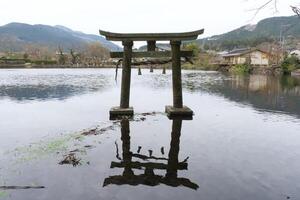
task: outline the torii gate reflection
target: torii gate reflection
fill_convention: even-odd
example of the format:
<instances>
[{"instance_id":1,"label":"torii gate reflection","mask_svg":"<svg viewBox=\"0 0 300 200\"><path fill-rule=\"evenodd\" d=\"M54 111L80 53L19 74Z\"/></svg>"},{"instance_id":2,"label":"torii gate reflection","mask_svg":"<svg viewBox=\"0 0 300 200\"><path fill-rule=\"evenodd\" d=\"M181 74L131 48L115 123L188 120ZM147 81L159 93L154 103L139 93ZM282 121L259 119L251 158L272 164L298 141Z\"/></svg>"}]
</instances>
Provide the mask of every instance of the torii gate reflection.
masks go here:
<instances>
[{"instance_id":1,"label":"torii gate reflection","mask_svg":"<svg viewBox=\"0 0 300 200\"><path fill-rule=\"evenodd\" d=\"M163 184L174 187L182 186L197 190L199 186L195 183L186 178L178 177L177 170L187 170L188 166L187 159L181 162L180 163L178 159L180 147L180 139L182 123L182 119L173 119L172 125L172 129L170 147L168 158L156 157L152 156L151 154L148 156L137 153L132 153L130 150L130 123L128 119L122 119L121 122L122 157L121 159L118 153L118 148L116 157L122 161L118 162L111 162L111 168L124 168L123 174L121 175L110 176L104 180L103 187L110 185L140 185L156 186L160 184ZM167 164L163 163L153 162L146 162L132 161L132 157L146 161L151 160L163 160L167 161ZM154 169L162 170L166 170L165 176L155 174ZM144 170L144 174L135 175L134 173L134 169Z\"/></svg>"}]
</instances>

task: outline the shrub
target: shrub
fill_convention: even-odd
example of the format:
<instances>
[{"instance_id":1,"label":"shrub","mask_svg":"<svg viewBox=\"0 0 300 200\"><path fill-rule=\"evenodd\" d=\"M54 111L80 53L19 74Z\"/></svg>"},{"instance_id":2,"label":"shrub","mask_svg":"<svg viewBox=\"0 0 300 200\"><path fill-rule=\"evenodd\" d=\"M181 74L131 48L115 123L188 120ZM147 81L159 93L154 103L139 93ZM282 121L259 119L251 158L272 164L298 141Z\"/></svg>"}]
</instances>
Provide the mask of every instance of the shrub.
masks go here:
<instances>
[{"instance_id":1,"label":"shrub","mask_svg":"<svg viewBox=\"0 0 300 200\"><path fill-rule=\"evenodd\" d=\"M25 60L29 58L29 55L26 53L23 54L23 59L25 59Z\"/></svg>"},{"instance_id":2,"label":"shrub","mask_svg":"<svg viewBox=\"0 0 300 200\"><path fill-rule=\"evenodd\" d=\"M35 63L33 64L42 65L53 65L57 64L57 61L53 60L36 60L31 62Z\"/></svg>"},{"instance_id":3,"label":"shrub","mask_svg":"<svg viewBox=\"0 0 300 200\"><path fill-rule=\"evenodd\" d=\"M294 56L288 56L290 57L286 57L281 64L281 68L282 68L284 74L290 74L293 70L300 69L300 61L298 57Z\"/></svg>"},{"instance_id":4,"label":"shrub","mask_svg":"<svg viewBox=\"0 0 300 200\"><path fill-rule=\"evenodd\" d=\"M193 57L198 57L199 53L200 53L200 49L198 44L194 43L189 43L185 45L184 45L183 49L185 50L192 51L193 53Z\"/></svg>"},{"instance_id":5,"label":"shrub","mask_svg":"<svg viewBox=\"0 0 300 200\"><path fill-rule=\"evenodd\" d=\"M230 70L231 72L236 73L242 74L245 73L249 73L250 71L250 66L246 64L238 64L233 66L232 66Z\"/></svg>"}]
</instances>

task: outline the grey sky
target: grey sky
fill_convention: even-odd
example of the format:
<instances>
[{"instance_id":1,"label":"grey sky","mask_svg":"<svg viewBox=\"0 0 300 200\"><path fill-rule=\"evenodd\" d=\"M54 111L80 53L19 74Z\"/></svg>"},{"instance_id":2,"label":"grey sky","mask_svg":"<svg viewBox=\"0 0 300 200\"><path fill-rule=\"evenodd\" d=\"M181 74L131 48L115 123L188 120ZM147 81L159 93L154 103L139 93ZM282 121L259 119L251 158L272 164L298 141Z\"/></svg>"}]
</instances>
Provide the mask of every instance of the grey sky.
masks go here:
<instances>
[{"instance_id":1,"label":"grey sky","mask_svg":"<svg viewBox=\"0 0 300 200\"><path fill-rule=\"evenodd\" d=\"M279 13L274 14L274 11L270 7L260 12L254 20L250 21L254 13L247 10L257 7L265 2L264 0L200 0L104 0L25 0L1 0L0 15L0 26L12 22L20 22L32 24L64 25L70 28L88 33L97 34L99 28L110 31L121 32L168 32L189 31L202 28L205 28L205 33L202 37L223 33L249 23L254 23L263 18L274 16L289 15L293 14L289 6L299 4L300 0L279 0Z\"/></svg>"}]
</instances>

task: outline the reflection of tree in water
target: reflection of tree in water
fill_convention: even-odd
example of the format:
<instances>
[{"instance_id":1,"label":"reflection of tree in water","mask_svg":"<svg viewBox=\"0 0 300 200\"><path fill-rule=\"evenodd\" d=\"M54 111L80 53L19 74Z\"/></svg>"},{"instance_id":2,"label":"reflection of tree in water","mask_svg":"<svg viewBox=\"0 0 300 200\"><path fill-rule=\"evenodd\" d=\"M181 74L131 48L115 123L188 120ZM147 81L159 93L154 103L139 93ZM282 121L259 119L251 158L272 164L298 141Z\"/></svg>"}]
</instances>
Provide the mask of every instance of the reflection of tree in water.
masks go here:
<instances>
[{"instance_id":1,"label":"reflection of tree in water","mask_svg":"<svg viewBox=\"0 0 300 200\"><path fill-rule=\"evenodd\" d=\"M113 184L114 185L140 185L156 186L160 184L163 184L174 187L183 186L196 190L199 186L195 183L191 182L189 179L185 178L178 177L177 172L179 170L187 170L188 165L187 162L188 158L181 162L180 163L178 159L180 147L180 138L181 132L182 120L178 119L173 120L171 138L170 148L168 158L152 156L152 151L149 156L140 154L139 152L141 148L139 148L138 153L132 153L130 150L130 133L129 120L124 118L121 122L122 157L124 157L121 159L118 152L118 147L116 156L121 162L111 162L111 168L124 168L123 174L121 175L110 176L104 180L103 187ZM165 176L155 174L153 170L166 170ZM143 174L135 175L135 174L134 170L143 170ZM143 160L145 162L133 161L132 162L132 158ZM151 162L148 160L153 160L157 162ZM166 161L168 163L163 163L162 161Z\"/></svg>"},{"instance_id":2,"label":"reflection of tree in water","mask_svg":"<svg viewBox=\"0 0 300 200\"><path fill-rule=\"evenodd\" d=\"M58 99L60 100L69 98L69 97L90 92L98 91L104 88L87 88L83 86L65 85L57 85L53 86L49 85L23 85L21 86L0 86L0 97L8 97L14 100L20 101L27 100L39 100Z\"/></svg>"},{"instance_id":3,"label":"reflection of tree in water","mask_svg":"<svg viewBox=\"0 0 300 200\"><path fill-rule=\"evenodd\" d=\"M81 76L75 75L63 75L59 74L56 76L51 75L47 76L37 75L25 77L25 76L12 77L8 78L0 84L0 97L7 97L17 101L32 100L63 99L66 99L75 95L88 93L97 91L102 90L107 87L111 84L107 79L107 77L99 75L85 75Z\"/></svg>"},{"instance_id":4,"label":"reflection of tree in water","mask_svg":"<svg viewBox=\"0 0 300 200\"><path fill-rule=\"evenodd\" d=\"M203 91L220 95L232 101L249 104L260 110L274 111L276 112L280 111L295 115L300 116L300 79L295 77L288 76L274 77L276 76L254 75L238 75L227 78L223 75L213 74L207 74L206 76L194 74L194 76L189 76L189 78L185 79L184 86L187 89L192 92Z\"/></svg>"}]
</instances>

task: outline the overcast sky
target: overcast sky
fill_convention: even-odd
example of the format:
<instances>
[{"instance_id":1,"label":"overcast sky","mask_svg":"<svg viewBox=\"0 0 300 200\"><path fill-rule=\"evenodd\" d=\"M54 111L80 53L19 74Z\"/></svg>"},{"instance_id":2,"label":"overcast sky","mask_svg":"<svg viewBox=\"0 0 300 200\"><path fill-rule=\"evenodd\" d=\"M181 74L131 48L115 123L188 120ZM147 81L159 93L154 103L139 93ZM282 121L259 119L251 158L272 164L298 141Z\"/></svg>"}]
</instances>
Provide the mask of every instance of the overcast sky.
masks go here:
<instances>
[{"instance_id":1,"label":"overcast sky","mask_svg":"<svg viewBox=\"0 0 300 200\"><path fill-rule=\"evenodd\" d=\"M189 31L204 28L206 33L200 37L205 37L226 32L249 23L255 23L261 19L274 16L284 16L293 14L289 6L299 4L300 0L278 0L278 6L279 12L274 14L273 6L263 10L252 20L254 13L248 10L258 7L267 0L166 0L69 0L0 0L0 26L12 22L20 22L32 24L63 25L75 30L78 30L86 33L97 34L99 29L115 32L172 32Z\"/></svg>"}]
</instances>

